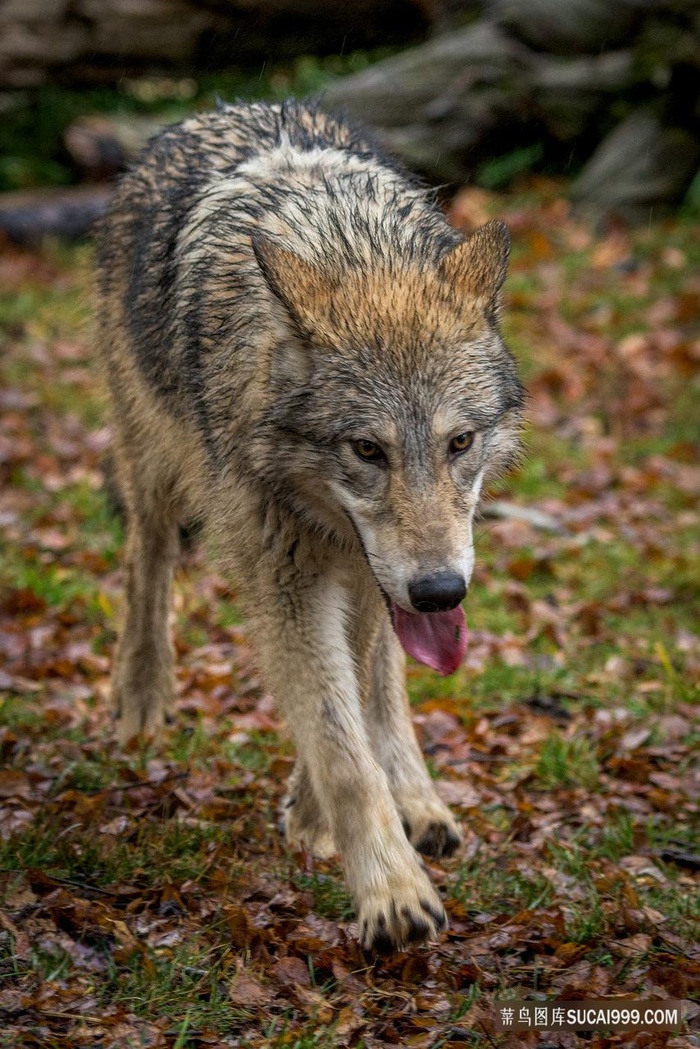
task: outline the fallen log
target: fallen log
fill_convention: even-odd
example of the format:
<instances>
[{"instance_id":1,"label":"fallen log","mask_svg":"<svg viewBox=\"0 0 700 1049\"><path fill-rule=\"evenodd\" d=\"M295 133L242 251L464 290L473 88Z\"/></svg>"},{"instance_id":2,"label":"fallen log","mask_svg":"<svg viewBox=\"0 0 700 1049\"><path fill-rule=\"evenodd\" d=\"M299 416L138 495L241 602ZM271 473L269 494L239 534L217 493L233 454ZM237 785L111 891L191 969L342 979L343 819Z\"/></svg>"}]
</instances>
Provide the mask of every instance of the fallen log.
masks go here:
<instances>
[{"instance_id":1,"label":"fallen log","mask_svg":"<svg viewBox=\"0 0 700 1049\"><path fill-rule=\"evenodd\" d=\"M700 140L686 129L678 127L664 127L659 117L652 111L641 110L628 116L601 142L571 188L571 198L583 208L599 212L624 211L633 218L643 218L655 206L667 206L680 199L700 166Z\"/></svg>"},{"instance_id":2,"label":"fallen log","mask_svg":"<svg viewBox=\"0 0 700 1049\"><path fill-rule=\"evenodd\" d=\"M0 231L15 243L26 246L35 246L47 237L57 237L75 239L86 235L95 223L105 212L112 190L109 185L95 185L60 188L45 188L0 194Z\"/></svg>"},{"instance_id":3,"label":"fallen log","mask_svg":"<svg viewBox=\"0 0 700 1049\"><path fill-rule=\"evenodd\" d=\"M229 68L234 64L258 65L303 54L337 54L382 43L399 44L420 38L443 7L439 0L429 3L418 0L259 0L1 0L0 5L0 88L33 88L49 82L115 84L125 75L160 71L185 75Z\"/></svg>"},{"instance_id":4,"label":"fallen log","mask_svg":"<svg viewBox=\"0 0 700 1049\"><path fill-rule=\"evenodd\" d=\"M381 142L409 166L436 182L461 183L477 181L490 188L505 186L518 173L539 164L539 170L580 172L572 194L583 207L639 217L651 207L672 205L682 199L690 187L700 185L700 112L700 26L696 0L490 0L481 0L482 17L468 26L446 30L421 44L328 85L321 97L327 108L343 111L374 128ZM127 165L161 124L150 117L113 115L81 118L65 131L62 142L80 179L108 179ZM79 0L102 19L140 17L152 27L170 0L103 0ZM9 13L38 25L49 6L59 21L64 8L68 17L76 6L66 0L7 0L0 8L0 30ZM423 5L432 24L448 24L438 13L462 7L461 0L380 0L373 17ZM171 0L178 7L192 5L214 17L226 8L252 24L249 0ZM254 7L262 22L287 15L293 0L262 0ZM301 19L318 9L319 0L303 0L297 13ZM355 19L371 5L370 0L360 0L360 6L345 5ZM340 0L332 0L328 11L335 11ZM140 38L146 53L148 34Z\"/></svg>"},{"instance_id":5,"label":"fallen log","mask_svg":"<svg viewBox=\"0 0 700 1049\"><path fill-rule=\"evenodd\" d=\"M100 181L111 177L123 170L132 162L148 141L154 135L164 126L164 120L152 117L131 114L127 115L90 115L78 118L65 131L63 137L64 148L83 178L94 181Z\"/></svg>"},{"instance_id":6,"label":"fallen log","mask_svg":"<svg viewBox=\"0 0 700 1049\"><path fill-rule=\"evenodd\" d=\"M436 38L332 84L323 95L326 103L372 125L383 143L409 165L436 181L467 182L481 177L481 166L496 159L507 176L518 168L507 160L521 150L528 163L534 155L548 171L582 168L591 157L575 187L576 199L601 211L614 210L636 218L644 207L673 204L682 199L700 165L700 116L695 103L700 94L700 23L685 0L573 0L570 5L548 0L526 0L484 0L491 17ZM552 52L574 39L578 25L580 51L605 32L605 9L609 14L610 37L618 46L623 25L632 33L624 47L566 57ZM552 39L540 39L527 32L514 33L512 25L535 27L534 11L547 10L559 26Z\"/></svg>"},{"instance_id":7,"label":"fallen log","mask_svg":"<svg viewBox=\"0 0 700 1049\"><path fill-rule=\"evenodd\" d=\"M633 83L633 65L631 52L619 51L570 59L536 53L507 35L495 22L481 22L404 52L330 86L323 95L326 102L375 127L386 146L400 155L408 164L439 180L462 181L471 177L482 158L493 153L495 132L502 139L511 127L519 134L529 124L534 136L538 129L560 142L568 142L587 131L601 107Z\"/></svg>"},{"instance_id":8,"label":"fallen log","mask_svg":"<svg viewBox=\"0 0 700 1049\"><path fill-rule=\"evenodd\" d=\"M489 15L497 20L512 35L539 50L563 55L592 54L624 44L654 6L654 0L559 0L486 0L485 8Z\"/></svg>"},{"instance_id":9,"label":"fallen log","mask_svg":"<svg viewBox=\"0 0 700 1049\"><path fill-rule=\"evenodd\" d=\"M346 111L353 117L373 126L386 146L399 155L412 167L438 180L461 181L471 169L470 159L489 133L517 113L523 97L522 87L527 76L528 52L492 22L486 21L436 38L334 83L323 94L326 105Z\"/></svg>"}]
</instances>

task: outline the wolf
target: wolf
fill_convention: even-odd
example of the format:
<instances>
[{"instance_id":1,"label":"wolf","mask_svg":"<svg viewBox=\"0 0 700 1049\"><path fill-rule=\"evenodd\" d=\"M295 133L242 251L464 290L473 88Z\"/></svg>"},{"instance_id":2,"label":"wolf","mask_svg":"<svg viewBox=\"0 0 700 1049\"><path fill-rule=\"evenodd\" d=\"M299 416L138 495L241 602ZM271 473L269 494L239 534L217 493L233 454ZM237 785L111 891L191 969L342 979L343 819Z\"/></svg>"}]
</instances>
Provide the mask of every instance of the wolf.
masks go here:
<instances>
[{"instance_id":1,"label":"wolf","mask_svg":"<svg viewBox=\"0 0 700 1049\"><path fill-rule=\"evenodd\" d=\"M114 659L111 689L122 743L142 734L157 738L174 702L173 650L168 627L168 596L182 529L198 521L205 539L226 570L234 574L264 679L293 733L298 755L284 806L288 841L323 857L338 853L357 908L360 943L370 951L389 951L434 938L446 923L445 910L418 854L446 856L461 843L460 829L433 786L412 727L405 685L405 652L446 674L460 666L468 637L462 606L474 564L472 523L483 485L511 462L518 450L523 394L516 366L498 331L499 301L510 248L505 225L493 220L465 237L448 224L432 193L381 152L368 132L309 103L227 104L163 130L121 182L100 233L97 254L97 345L112 404L116 477L127 518L125 615Z\"/></svg>"}]
</instances>

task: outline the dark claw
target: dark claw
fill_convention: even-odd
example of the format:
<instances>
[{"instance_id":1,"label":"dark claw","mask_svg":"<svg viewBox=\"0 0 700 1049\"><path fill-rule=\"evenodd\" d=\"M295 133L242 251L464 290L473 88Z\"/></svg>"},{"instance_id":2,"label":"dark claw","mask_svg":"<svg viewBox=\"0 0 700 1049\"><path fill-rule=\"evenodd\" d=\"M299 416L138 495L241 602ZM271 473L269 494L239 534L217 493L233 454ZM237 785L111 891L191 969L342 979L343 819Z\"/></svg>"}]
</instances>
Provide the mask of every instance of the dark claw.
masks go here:
<instances>
[{"instance_id":1,"label":"dark claw","mask_svg":"<svg viewBox=\"0 0 700 1049\"><path fill-rule=\"evenodd\" d=\"M372 941L371 950L378 954L387 955L395 952L395 945L388 933L384 932L377 932Z\"/></svg>"},{"instance_id":2,"label":"dark claw","mask_svg":"<svg viewBox=\"0 0 700 1049\"><path fill-rule=\"evenodd\" d=\"M426 913L429 914L435 923L437 931L439 931L445 928L447 924L447 919L444 910L439 911L428 901L421 899L421 906Z\"/></svg>"},{"instance_id":3,"label":"dark claw","mask_svg":"<svg viewBox=\"0 0 700 1049\"><path fill-rule=\"evenodd\" d=\"M451 855L460 843L460 839L443 823L432 823L416 846L417 851L435 858Z\"/></svg>"},{"instance_id":4,"label":"dark claw","mask_svg":"<svg viewBox=\"0 0 700 1049\"><path fill-rule=\"evenodd\" d=\"M460 837L450 830L448 830L442 856L450 856L454 853L461 843Z\"/></svg>"},{"instance_id":5,"label":"dark claw","mask_svg":"<svg viewBox=\"0 0 700 1049\"><path fill-rule=\"evenodd\" d=\"M403 828L407 838L410 840L411 834L411 826L409 822L404 818L402 818L402 822Z\"/></svg>"},{"instance_id":6,"label":"dark claw","mask_svg":"<svg viewBox=\"0 0 700 1049\"><path fill-rule=\"evenodd\" d=\"M427 939L430 930L429 926L426 922L413 918L410 924L408 934L408 943L417 943L422 942Z\"/></svg>"}]
</instances>

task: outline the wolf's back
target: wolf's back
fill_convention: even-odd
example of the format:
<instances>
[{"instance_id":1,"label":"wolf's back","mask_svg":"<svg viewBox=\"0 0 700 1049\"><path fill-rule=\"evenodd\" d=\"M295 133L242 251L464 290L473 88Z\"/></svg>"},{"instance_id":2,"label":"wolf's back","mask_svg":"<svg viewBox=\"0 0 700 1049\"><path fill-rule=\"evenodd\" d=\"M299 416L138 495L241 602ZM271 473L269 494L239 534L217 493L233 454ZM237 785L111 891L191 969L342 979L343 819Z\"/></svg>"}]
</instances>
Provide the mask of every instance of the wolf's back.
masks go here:
<instances>
[{"instance_id":1,"label":"wolf's back","mask_svg":"<svg viewBox=\"0 0 700 1049\"><path fill-rule=\"evenodd\" d=\"M226 327L236 309L241 316L240 333L245 336L246 318L255 301L250 232L275 205L273 186L246 194L232 190L240 167L283 146L298 154L334 149L360 159L376 157L377 150L366 134L306 104L291 102L280 105L257 104L224 106L214 112L198 115L165 129L151 141L131 171L122 179L99 233L97 257L100 346L109 374L116 355L132 354L142 377L176 414L183 414L202 391L202 358L213 333ZM218 295L211 294L214 277L220 278ZM117 330L128 335L128 340L114 340Z\"/></svg>"}]
</instances>

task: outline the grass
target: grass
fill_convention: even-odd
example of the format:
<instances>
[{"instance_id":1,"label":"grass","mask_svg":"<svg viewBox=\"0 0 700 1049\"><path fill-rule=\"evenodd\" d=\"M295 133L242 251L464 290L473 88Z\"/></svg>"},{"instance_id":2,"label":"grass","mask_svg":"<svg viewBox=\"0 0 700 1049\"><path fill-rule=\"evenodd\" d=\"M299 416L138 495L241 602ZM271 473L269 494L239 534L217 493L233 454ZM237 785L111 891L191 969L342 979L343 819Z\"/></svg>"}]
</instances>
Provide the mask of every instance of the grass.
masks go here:
<instances>
[{"instance_id":1,"label":"grass","mask_svg":"<svg viewBox=\"0 0 700 1049\"><path fill-rule=\"evenodd\" d=\"M351 899L341 880L338 879L338 869L331 874L325 873L298 874L294 876L294 883L298 888L310 892L313 898L313 908L315 913L333 920L341 919L347 921L352 920L354 913L354 907Z\"/></svg>"},{"instance_id":2,"label":"grass","mask_svg":"<svg viewBox=\"0 0 700 1049\"><path fill-rule=\"evenodd\" d=\"M598 384L581 350L563 360L541 301L555 264L563 292L549 312L584 331L601 302L611 310L603 337L611 347L640 326L654 335L648 313L660 299L689 296L697 250L692 225L681 222L629 238L643 278L596 271L590 248L566 252L566 228L556 254L538 262L521 245L515 250L508 335L525 362L533 397L552 397L554 423L530 422L527 456L502 497L561 516L560 534L487 518L479 525L477 579L469 594L470 660L453 678L443 679L411 665L408 688L435 775L477 793L459 812L467 830L466 852L437 872L452 919L451 938L434 949L371 965L354 947L353 908L336 864L297 865L277 836L278 809L293 753L261 690L234 598L193 553L175 587L176 632L184 708L165 745L116 753L105 715L107 676L119 606L120 528L98 483L99 458L92 439L104 423L103 400L89 364L89 250L47 249L0 302L2 388L29 398L22 410L6 411L7 455L1 465L12 501L0 531L4 591L0 599L0 650L10 681L0 678L0 820L0 904L16 929L0 929L0 977L35 1001L31 1022L49 1024L46 1047L89 1044L96 1015L128 1017L133 1045L161 1036L171 1048L200 1049L207 1037L248 1046L372 1046L374 1036L436 1046L477 1043L475 1015L503 990L556 993L582 962L609 973L608 991L640 992L655 959L674 951L681 964L699 915L693 870L661 858L665 848L696 852L697 828L687 789L699 736L691 711L697 702L697 523L682 469L695 464L697 377L668 368L653 377L662 405L640 413L640 428L618 426L609 397L617 372ZM251 974L271 996L264 1006L233 1001L230 986L240 971ZM639 958L623 961L617 943L640 934L651 939ZM279 966L291 958L312 967L300 991ZM419 996L444 993L450 1012L438 1022ZM80 1013L74 1002L94 1001L91 1012L59 1031L57 1016ZM671 269L660 260L668 245L684 254L688 268ZM409 1022L432 1016L431 1043L420 1043L427 1029ZM322 937L339 922L339 945L329 948ZM611 474L596 488L595 471L603 465ZM473 951L480 965L464 969Z\"/></svg>"},{"instance_id":3,"label":"grass","mask_svg":"<svg viewBox=\"0 0 700 1049\"><path fill-rule=\"evenodd\" d=\"M584 737L569 739L557 733L548 736L541 746L534 771L534 776L543 789L552 791L560 787L575 787L580 786L590 790L595 790L599 783L600 766L594 749L589 741Z\"/></svg>"},{"instance_id":4,"label":"grass","mask_svg":"<svg viewBox=\"0 0 700 1049\"><path fill-rule=\"evenodd\" d=\"M38 185L64 185L76 181L76 174L66 157L62 135L74 121L86 114L106 114L119 118L139 116L156 118L165 122L182 119L194 109L212 109L219 98L229 101L251 99L283 100L292 95L301 96L318 93L334 79L357 72L392 53L393 48L378 48L371 51L360 50L346 55L303 56L286 63L265 64L263 70L242 68L216 74L204 74L198 77L153 76L136 79L123 77L115 88L109 86L75 90L67 86L47 85L34 92L19 92L9 100L0 132L0 190L22 189Z\"/></svg>"}]
</instances>

